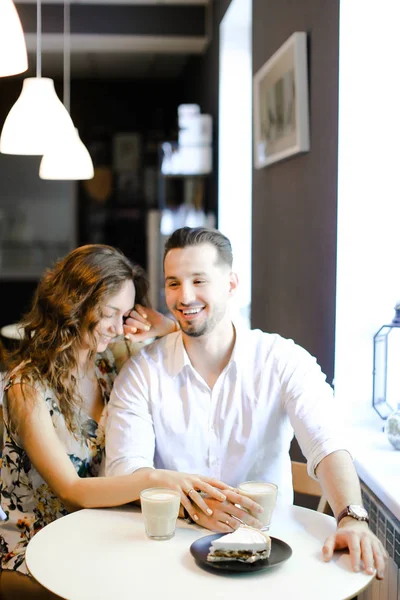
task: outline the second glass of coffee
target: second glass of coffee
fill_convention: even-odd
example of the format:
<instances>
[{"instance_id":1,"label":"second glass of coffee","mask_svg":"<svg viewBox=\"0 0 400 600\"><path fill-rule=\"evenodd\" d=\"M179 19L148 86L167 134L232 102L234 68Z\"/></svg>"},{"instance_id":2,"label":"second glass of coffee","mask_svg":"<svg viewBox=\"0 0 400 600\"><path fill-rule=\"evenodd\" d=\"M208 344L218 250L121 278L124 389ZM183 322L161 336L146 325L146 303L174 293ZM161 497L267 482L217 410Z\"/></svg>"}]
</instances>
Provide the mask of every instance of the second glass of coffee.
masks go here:
<instances>
[{"instance_id":1,"label":"second glass of coffee","mask_svg":"<svg viewBox=\"0 0 400 600\"><path fill-rule=\"evenodd\" d=\"M271 525L272 516L276 503L278 490L278 486L273 483L257 481L249 481L241 483L238 487L240 493L250 498L263 507L263 513L253 513L252 511L248 511L253 516L263 523L262 530L268 530Z\"/></svg>"}]
</instances>

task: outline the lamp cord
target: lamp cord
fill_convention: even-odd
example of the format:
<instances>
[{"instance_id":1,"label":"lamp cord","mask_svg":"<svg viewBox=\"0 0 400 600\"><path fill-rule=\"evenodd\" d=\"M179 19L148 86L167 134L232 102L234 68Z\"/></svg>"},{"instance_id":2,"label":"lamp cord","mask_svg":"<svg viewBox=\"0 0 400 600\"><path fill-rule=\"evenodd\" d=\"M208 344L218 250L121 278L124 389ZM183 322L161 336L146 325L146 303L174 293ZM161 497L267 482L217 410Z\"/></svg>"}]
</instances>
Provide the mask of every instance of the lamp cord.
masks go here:
<instances>
[{"instance_id":1,"label":"lamp cord","mask_svg":"<svg viewBox=\"0 0 400 600\"><path fill-rule=\"evenodd\" d=\"M41 59L41 43L42 29L41 6L41 0L37 0L37 25L36 48L36 74L37 78L41 77L42 68Z\"/></svg>"},{"instance_id":2,"label":"lamp cord","mask_svg":"<svg viewBox=\"0 0 400 600\"><path fill-rule=\"evenodd\" d=\"M70 7L69 0L64 0L64 15L63 58L63 103L69 114L70 112Z\"/></svg>"}]
</instances>

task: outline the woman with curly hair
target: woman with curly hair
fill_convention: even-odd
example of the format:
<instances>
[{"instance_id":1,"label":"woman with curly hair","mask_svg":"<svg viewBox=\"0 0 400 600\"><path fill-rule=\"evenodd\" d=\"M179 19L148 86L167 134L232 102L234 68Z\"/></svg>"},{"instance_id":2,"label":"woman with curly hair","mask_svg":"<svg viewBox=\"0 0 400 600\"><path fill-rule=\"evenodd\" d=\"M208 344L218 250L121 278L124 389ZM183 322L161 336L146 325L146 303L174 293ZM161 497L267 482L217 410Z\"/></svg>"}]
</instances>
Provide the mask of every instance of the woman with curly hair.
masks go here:
<instances>
[{"instance_id":1,"label":"woman with curly hair","mask_svg":"<svg viewBox=\"0 0 400 600\"><path fill-rule=\"evenodd\" d=\"M24 336L18 349L8 360L8 371L4 393L4 438L0 495L3 521L0 525L1 598L48 598L55 597L26 576L25 549L33 535L50 522L80 508L116 506L137 500L142 489L150 487L148 470L138 471L130 476L102 477L101 464L104 451L104 428L109 396L116 371L114 358L109 345L124 332L135 341L166 334L175 330L175 323L147 306L148 285L144 272L116 249L105 245L87 245L76 249L46 272L35 293L31 309L22 321ZM222 496L216 487L223 487L222 482L196 477L195 485L216 498ZM177 477L166 472L165 486L177 485Z\"/></svg>"}]
</instances>

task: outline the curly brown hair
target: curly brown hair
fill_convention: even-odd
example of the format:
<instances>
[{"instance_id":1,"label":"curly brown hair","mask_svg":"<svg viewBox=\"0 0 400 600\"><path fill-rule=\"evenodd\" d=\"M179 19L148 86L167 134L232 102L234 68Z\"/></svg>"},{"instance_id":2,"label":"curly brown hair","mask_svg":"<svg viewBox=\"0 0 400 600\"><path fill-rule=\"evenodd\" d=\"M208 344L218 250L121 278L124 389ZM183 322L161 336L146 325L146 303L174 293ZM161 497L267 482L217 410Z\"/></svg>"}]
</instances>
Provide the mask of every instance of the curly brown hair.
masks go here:
<instances>
[{"instance_id":1,"label":"curly brown hair","mask_svg":"<svg viewBox=\"0 0 400 600\"><path fill-rule=\"evenodd\" d=\"M88 332L93 346L89 357L94 358L95 348L94 331L102 316L101 308L109 297L116 294L127 280L133 280L136 294L135 302L148 307L148 281L144 271L140 266L132 264L128 258L115 248L100 244L92 244L79 247L57 262L54 267L46 271L35 292L31 309L21 320L24 336L18 349L8 356L7 365L9 373L16 373L16 378L23 387L24 396L27 400L37 385L46 383L55 392L68 429L76 435L79 428L79 416L82 400L78 392L76 378L71 374L78 369L76 349L81 345L83 332ZM13 422L11 409L10 416L12 425L17 426Z\"/></svg>"}]
</instances>

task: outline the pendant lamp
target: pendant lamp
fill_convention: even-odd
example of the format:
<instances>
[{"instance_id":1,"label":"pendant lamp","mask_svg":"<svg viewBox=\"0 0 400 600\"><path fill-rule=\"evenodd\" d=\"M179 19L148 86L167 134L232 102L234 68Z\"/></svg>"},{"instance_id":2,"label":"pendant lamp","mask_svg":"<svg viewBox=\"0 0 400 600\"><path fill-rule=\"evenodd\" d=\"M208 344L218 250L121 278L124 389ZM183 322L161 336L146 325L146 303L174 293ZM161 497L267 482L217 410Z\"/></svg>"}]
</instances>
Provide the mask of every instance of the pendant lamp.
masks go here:
<instances>
[{"instance_id":1,"label":"pendant lamp","mask_svg":"<svg viewBox=\"0 0 400 600\"><path fill-rule=\"evenodd\" d=\"M94 178L94 170L92 161L89 153L79 136L78 130L75 128L62 137L58 136L56 140L50 145L42 158L39 171L40 178L48 180L85 180ZM64 105L68 112L70 111L70 13L69 0L65 0L64 5L64 37L63 60L63 85Z\"/></svg>"},{"instance_id":2,"label":"pendant lamp","mask_svg":"<svg viewBox=\"0 0 400 600\"><path fill-rule=\"evenodd\" d=\"M28 66L26 46L24 35L18 13L12 0L0 0L0 77L4 77L21 73L27 70Z\"/></svg>"},{"instance_id":3,"label":"pendant lamp","mask_svg":"<svg viewBox=\"0 0 400 600\"><path fill-rule=\"evenodd\" d=\"M20 96L9 112L3 127L0 139L0 152L5 154L28 155L42 155L56 137L63 136L74 127L68 112L56 94L53 79L41 78L41 0L37 0L37 73L35 78L25 78Z\"/></svg>"}]
</instances>

